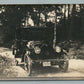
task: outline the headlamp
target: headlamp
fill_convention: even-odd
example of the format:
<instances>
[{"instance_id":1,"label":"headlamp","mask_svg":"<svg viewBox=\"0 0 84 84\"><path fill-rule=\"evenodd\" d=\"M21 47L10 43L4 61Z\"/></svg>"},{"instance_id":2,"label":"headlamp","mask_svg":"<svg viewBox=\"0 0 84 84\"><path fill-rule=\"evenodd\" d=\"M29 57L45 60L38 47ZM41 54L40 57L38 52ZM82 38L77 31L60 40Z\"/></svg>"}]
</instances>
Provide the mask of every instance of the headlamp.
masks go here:
<instances>
[{"instance_id":1,"label":"headlamp","mask_svg":"<svg viewBox=\"0 0 84 84\"><path fill-rule=\"evenodd\" d=\"M42 50L38 47L35 47L34 49L36 54L39 54L41 51Z\"/></svg>"},{"instance_id":2,"label":"headlamp","mask_svg":"<svg viewBox=\"0 0 84 84\"><path fill-rule=\"evenodd\" d=\"M58 46L56 46L56 52L59 53L61 52L61 48Z\"/></svg>"}]
</instances>

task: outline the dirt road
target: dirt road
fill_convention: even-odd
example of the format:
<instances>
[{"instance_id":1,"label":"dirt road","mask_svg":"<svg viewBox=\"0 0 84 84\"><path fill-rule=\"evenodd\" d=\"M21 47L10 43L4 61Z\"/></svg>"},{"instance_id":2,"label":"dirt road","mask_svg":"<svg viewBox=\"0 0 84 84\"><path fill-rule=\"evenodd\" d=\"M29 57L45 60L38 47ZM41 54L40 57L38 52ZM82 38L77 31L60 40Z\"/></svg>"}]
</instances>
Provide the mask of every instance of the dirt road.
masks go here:
<instances>
[{"instance_id":1,"label":"dirt road","mask_svg":"<svg viewBox=\"0 0 84 84\"><path fill-rule=\"evenodd\" d=\"M84 77L84 60L80 60L72 59L73 60L69 60L69 68L67 73L65 73L61 72L57 66L49 67L36 67L38 66L34 67L33 68L31 77ZM1 68L0 66L0 77L28 77L27 74L27 73L26 70L25 72L23 68L19 66L15 66L14 56L12 54L11 50L10 50L6 48L2 48L4 47L0 48L0 62L1 60L0 64ZM3 60L4 59L6 60Z\"/></svg>"},{"instance_id":2,"label":"dirt road","mask_svg":"<svg viewBox=\"0 0 84 84\"><path fill-rule=\"evenodd\" d=\"M69 60L69 68L67 73L61 72L57 66L51 67L46 67L42 68L34 69L32 73L32 76L37 77L84 77L84 64L83 66L84 62L83 60L79 60L71 59L73 60Z\"/></svg>"}]
</instances>

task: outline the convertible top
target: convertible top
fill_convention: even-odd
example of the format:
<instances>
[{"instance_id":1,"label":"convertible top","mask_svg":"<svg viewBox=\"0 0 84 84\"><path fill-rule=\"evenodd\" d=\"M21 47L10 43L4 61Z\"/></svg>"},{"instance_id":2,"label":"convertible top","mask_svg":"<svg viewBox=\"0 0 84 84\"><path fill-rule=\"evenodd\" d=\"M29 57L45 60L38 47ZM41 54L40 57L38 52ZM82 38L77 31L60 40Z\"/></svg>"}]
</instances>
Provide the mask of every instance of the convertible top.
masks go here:
<instances>
[{"instance_id":1,"label":"convertible top","mask_svg":"<svg viewBox=\"0 0 84 84\"><path fill-rule=\"evenodd\" d=\"M19 40L26 40L30 41L33 40L53 40L53 35L54 37L53 30L54 32L53 28L44 28L46 27L42 28L43 27L39 28L32 27L30 28L22 28L16 29L16 38Z\"/></svg>"}]
</instances>

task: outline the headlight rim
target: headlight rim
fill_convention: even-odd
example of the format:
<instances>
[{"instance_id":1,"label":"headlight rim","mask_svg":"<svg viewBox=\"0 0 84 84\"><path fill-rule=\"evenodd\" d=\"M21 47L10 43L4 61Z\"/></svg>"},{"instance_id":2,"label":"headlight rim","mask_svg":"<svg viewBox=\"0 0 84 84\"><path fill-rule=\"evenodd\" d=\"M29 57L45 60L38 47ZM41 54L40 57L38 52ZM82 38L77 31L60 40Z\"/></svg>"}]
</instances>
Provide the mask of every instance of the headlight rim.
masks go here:
<instances>
[{"instance_id":1,"label":"headlight rim","mask_svg":"<svg viewBox=\"0 0 84 84\"><path fill-rule=\"evenodd\" d=\"M61 47L60 46L56 46L55 49L57 53L60 53L61 51Z\"/></svg>"},{"instance_id":2,"label":"headlight rim","mask_svg":"<svg viewBox=\"0 0 84 84\"><path fill-rule=\"evenodd\" d=\"M34 51L36 54L40 54L41 50L41 47L40 49L37 45L34 49ZM37 49L36 50L36 48L37 48Z\"/></svg>"}]
</instances>

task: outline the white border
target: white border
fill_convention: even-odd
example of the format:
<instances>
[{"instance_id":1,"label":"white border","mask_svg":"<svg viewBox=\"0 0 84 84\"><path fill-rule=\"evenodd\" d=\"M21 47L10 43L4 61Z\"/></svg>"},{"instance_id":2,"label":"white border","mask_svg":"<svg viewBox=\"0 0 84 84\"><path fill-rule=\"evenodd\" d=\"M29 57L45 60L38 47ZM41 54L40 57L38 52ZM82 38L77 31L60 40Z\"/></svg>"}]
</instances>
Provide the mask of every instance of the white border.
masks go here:
<instances>
[{"instance_id":1,"label":"white border","mask_svg":"<svg viewBox=\"0 0 84 84\"><path fill-rule=\"evenodd\" d=\"M84 0L0 0L0 4L84 4Z\"/></svg>"}]
</instances>

